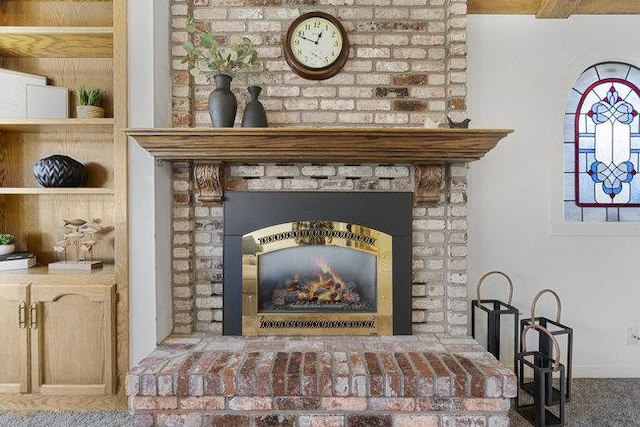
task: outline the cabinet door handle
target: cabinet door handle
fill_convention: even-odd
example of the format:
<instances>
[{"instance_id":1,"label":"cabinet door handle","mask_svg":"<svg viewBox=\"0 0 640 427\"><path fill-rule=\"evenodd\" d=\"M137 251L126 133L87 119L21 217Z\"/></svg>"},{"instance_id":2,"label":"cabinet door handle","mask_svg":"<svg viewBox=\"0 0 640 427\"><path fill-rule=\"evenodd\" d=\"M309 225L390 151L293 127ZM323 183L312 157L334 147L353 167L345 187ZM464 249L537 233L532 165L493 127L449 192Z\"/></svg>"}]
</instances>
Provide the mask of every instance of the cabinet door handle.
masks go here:
<instances>
[{"instance_id":1,"label":"cabinet door handle","mask_svg":"<svg viewBox=\"0 0 640 427\"><path fill-rule=\"evenodd\" d=\"M38 321L38 310L37 303L33 303L30 307L30 325L31 329L37 329Z\"/></svg>"},{"instance_id":2,"label":"cabinet door handle","mask_svg":"<svg viewBox=\"0 0 640 427\"><path fill-rule=\"evenodd\" d=\"M19 304L18 317L19 328L23 329L27 328L27 305L26 300Z\"/></svg>"}]
</instances>

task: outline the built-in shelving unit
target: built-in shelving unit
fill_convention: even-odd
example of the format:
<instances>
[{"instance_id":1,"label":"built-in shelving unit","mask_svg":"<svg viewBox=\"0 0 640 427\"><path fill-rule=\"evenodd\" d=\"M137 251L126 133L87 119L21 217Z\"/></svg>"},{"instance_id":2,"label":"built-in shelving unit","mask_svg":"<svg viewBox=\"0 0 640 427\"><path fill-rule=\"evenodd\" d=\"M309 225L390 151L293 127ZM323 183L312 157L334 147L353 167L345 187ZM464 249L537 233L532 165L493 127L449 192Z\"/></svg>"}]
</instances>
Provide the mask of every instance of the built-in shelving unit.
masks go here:
<instances>
[{"instance_id":1,"label":"built-in shelving unit","mask_svg":"<svg viewBox=\"0 0 640 427\"><path fill-rule=\"evenodd\" d=\"M17 397L2 393L22 393L32 406L47 408L81 406L83 401L93 408L112 408L117 400L125 407L122 387L128 366L127 138L122 131L127 121L126 56L126 0L5 0L0 3L0 68L47 77L47 84L69 88L69 119L6 119L0 114L0 231L15 234L17 250L35 252L39 265L26 270L0 271L0 339L31 350L0 350L0 360L9 360L6 370L0 369L0 408L22 408ZM47 264L61 258L53 249L66 219L81 218L91 222L97 220L102 228L92 258L104 261L104 267L91 271L48 271ZM74 334L74 330L53 332L52 325L41 324L38 331L23 332L22 315L38 317L40 322L50 319L69 325L88 315L95 321L86 331L86 348L66 348L66 352L81 354L88 350L97 362L90 368L66 373L73 367L64 360L54 360L57 350L45 348L57 342L74 343L63 336L49 339L45 333ZM33 165L40 159L54 154L67 155L83 163L87 172L87 182L82 188L42 188L33 176ZM80 85L99 88L106 92L105 119L75 118L75 91ZM24 311L23 298L29 299L35 308ZM101 332L94 340L101 343L96 351L90 331ZM56 395L75 395L71 399ZM56 384L46 384L54 377Z\"/></svg>"}]
</instances>

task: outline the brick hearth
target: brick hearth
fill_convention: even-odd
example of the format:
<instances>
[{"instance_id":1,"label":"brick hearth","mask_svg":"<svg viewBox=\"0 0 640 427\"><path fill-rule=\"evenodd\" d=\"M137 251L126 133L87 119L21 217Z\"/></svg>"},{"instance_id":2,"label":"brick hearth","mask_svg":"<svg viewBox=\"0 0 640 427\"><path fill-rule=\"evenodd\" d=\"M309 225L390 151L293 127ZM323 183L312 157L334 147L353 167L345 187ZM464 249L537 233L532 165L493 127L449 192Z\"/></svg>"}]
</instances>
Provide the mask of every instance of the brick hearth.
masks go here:
<instances>
[{"instance_id":1,"label":"brick hearth","mask_svg":"<svg viewBox=\"0 0 640 427\"><path fill-rule=\"evenodd\" d=\"M517 384L513 372L502 366L472 338L436 334L384 337L221 337L208 334L195 334L188 337L171 337L128 373L126 387L130 408L136 410L136 426L166 425L213 426L436 426L508 426L509 398L515 397Z\"/></svg>"}]
</instances>

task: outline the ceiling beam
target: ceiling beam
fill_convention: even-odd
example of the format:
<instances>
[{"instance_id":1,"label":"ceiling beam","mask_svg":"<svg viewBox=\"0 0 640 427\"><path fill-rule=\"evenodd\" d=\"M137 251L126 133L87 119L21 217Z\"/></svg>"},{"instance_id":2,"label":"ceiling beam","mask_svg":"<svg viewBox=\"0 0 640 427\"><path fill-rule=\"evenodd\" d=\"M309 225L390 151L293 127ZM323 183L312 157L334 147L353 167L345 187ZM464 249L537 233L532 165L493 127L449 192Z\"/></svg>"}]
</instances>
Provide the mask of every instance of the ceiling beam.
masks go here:
<instances>
[{"instance_id":1,"label":"ceiling beam","mask_svg":"<svg viewBox=\"0 0 640 427\"><path fill-rule=\"evenodd\" d=\"M472 0L468 0L467 5L469 14L535 14L539 8L540 0Z\"/></svg>"},{"instance_id":2,"label":"ceiling beam","mask_svg":"<svg viewBox=\"0 0 640 427\"><path fill-rule=\"evenodd\" d=\"M468 14L525 14L536 15L541 8L541 0L468 0ZM581 0L572 13L574 15L583 15L606 14L620 15L629 14L640 14L640 1L624 0ZM557 4L557 0L551 2Z\"/></svg>"},{"instance_id":3,"label":"ceiling beam","mask_svg":"<svg viewBox=\"0 0 640 427\"><path fill-rule=\"evenodd\" d=\"M577 10L576 14L640 14L640 1L620 0L582 0Z\"/></svg>"},{"instance_id":4,"label":"ceiling beam","mask_svg":"<svg viewBox=\"0 0 640 427\"><path fill-rule=\"evenodd\" d=\"M536 14L536 18L553 19L565 19L572 15L582 0L542 0L539 8Z\"/></svg>"}]
</instances>

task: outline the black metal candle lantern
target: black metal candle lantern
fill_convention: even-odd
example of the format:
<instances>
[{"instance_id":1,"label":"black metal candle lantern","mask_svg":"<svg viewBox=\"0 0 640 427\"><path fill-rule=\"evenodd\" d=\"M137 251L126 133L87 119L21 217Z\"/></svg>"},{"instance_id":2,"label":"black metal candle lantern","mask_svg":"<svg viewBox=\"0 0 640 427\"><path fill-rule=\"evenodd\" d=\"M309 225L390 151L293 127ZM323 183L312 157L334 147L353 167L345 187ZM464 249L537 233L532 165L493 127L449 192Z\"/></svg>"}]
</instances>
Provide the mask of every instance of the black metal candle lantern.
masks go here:
<instances>
[{"instance_id":1,"label":"black metal candle lantern","mask_svg":"<svg viewBox=\"0 0 640 427\"><path fill-rule=\"evenodd\" d=\"M566 336L566 345L562 353L566 354L565 377L565 382L559 389L553 386L550 375L546 381L545 402L548 406L559 402L561 393L560 389L564 389L564 399L569 402L570 398L572 373L572 344L573 332L572 328L560 323L561 313L561 302L557 293L550 289L543 289L534 297L531 307L531 318L527 319L522 319L520 323L520 328L523 332L529 326L537 323L548 331L550 335L544 334L539 334L539 340L538 345L539 351L552 358L554 357L554 350L550 336L554 338L557 343L558 336ZM536 317L535 311L538 300L546 293L550 293L555 297L557 310L555 321L544 317ZM526 381L524 377L519 375L520 388L529 394L533 394L534 384Z\"/></svg>"},{"instance_id":2,"label":"black metal candle lantern","mask_svg":"<svg viewBox=\"0 0 640 427\"><path fill-rule=\"evenodd\" d=\"M537 427L564 426L565 410L565 366L560 363L561 354L559 343L553 334L540 324L532 323L525 327L521 335L522 351L516 356L519 379L524 377L525 368L531 369L533 373L533 379L528 384L527 390L522 389L533 397L533 403L523 404L521 400L520 386L516 399L516 411L532 424ZM526 333L532 329L538 330L539 337L544 335L553 347L554 359L545 351L527 351L526 340ZM551 387L554 373L559 375L558 400L551 404L547 402L548 391ZM550 410L552 406L558 406L554 413ZM539 342L543 341L539 338Z\"/></svg>"},{"instance_id":3,"label":"black metal candle lantern","mask_svg":"<svg viewBox=\"0 0 640 427\"><path fill-rule=\"evenodd\" d=\"M476 332L475 323L475 316L476 308L487 313L487 343L486 347L488 352L494 355L495 359L500 359L500 348L501 320L502 316L513 315L514 347L513 355L514 359L514 371L515 369L515 358L517 353L518 343L518 326L519 312L517 308L511 305L513 293L513 283L509 276L503 272L499 271L489 271L480 277L477 286L477 299L472 301L472 335L475 339ZM481 287L485 279L492 275L501 275L506 279L509 285L509 295L506 303L499 300L481 298Z\"/></svg>"}]
</instances>

